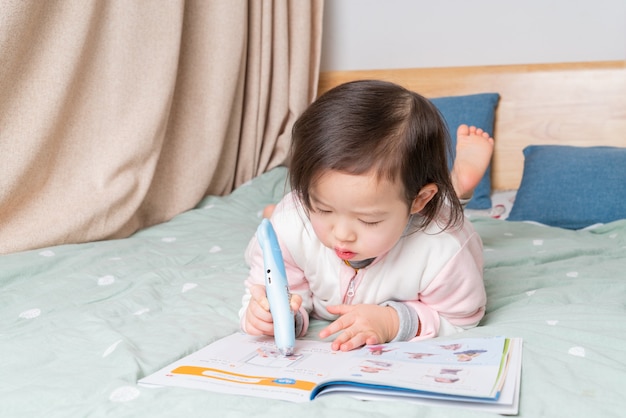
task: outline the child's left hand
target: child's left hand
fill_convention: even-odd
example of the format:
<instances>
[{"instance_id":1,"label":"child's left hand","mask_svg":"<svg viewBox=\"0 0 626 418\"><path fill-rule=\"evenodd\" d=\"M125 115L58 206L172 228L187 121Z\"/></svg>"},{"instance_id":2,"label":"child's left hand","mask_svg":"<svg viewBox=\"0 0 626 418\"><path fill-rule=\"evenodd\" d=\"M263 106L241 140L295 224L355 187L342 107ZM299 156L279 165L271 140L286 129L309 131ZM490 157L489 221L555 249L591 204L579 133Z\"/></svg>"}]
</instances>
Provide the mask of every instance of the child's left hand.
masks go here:
<instances>
[{"instance_id":1,"label":"child's left hand","mask_svg":"<svg viewBox=\"0 0 626 418\"><path fill-rule=\"evenodd\" d=\"M340 315L340 317L319 332L319 337L324 338L343 330L343 332L331 343L331 349L336 350L347 351L358 348L364 345L379 344L385 343L392 340L397 334L399 327L399 319L396 311L392 307L369 304L361 304L357 305L338 305L326 307L329 313Z\"/></svg>"}]
</instances>

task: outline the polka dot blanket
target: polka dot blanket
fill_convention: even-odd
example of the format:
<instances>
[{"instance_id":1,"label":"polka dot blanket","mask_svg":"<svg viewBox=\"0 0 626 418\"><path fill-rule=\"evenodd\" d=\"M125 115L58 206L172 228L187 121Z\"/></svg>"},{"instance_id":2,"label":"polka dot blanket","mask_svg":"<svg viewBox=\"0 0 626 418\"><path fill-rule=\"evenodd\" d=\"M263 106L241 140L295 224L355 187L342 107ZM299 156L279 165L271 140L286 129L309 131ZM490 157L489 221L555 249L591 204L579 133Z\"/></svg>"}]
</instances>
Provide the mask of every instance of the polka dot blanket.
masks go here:
<instances>
[{"instance_id":1,"label":"polka dot blanket","mask_svg":"<svg viewBox=\"0 0 626 418\"><path fill-rule=\"evenodd\" d=\"M254 417L406 417L493 416L487 413L437 406L423 406L404 401L361 401L342 395L324 397L310 403L300 404L177 388L147 388L137 385L137 380L198 349L238 330L238 315L247 269L242 255L256 228L264 206L279 199L286 190L286 170L279 167L257 178L225 197L207 197L195 208L167 222L142 231L126 239L61 246L0 256L0 417L181 417L185 416ZM574 231L478 216L470 218L484 241L484 278L488 296L486 315L479 326L464 333L467 337L499 335L524 338L519 417L618 417L626 411L626 370L626 221L618 221L586 230ZM313 322L313 330L320 329L322 322Z\"/></svg>"}]
</instances>

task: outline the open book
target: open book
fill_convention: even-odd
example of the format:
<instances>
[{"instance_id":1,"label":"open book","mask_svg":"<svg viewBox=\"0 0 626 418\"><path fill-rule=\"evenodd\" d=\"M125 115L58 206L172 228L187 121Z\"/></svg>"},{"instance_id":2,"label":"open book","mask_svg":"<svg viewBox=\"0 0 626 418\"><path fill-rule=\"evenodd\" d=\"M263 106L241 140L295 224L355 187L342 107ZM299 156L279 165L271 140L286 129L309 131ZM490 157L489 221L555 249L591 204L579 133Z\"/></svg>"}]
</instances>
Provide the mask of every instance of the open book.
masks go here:
<instances>
[{"instance_id":1,"label":"open book","mask_svg":"<svg viewBox=\"0 0 626 418\"><path fill-rule=\"evenodd\" d=\"M410 400L431 404L444 403L508 414L516 414L518 410L521 363L521 339L499 337L425 340L417 342L401 342L366 346L358 350L343 352L332 351L329 342L298 340L294 355L285 357L277 350L271 337L257 337L237 333L219 340L139 381L141 386L175 386L202 389L216 392L264 397L299 402L304 402L335 393L349 394L362 399Z\"/></svg>"}]
</instances>

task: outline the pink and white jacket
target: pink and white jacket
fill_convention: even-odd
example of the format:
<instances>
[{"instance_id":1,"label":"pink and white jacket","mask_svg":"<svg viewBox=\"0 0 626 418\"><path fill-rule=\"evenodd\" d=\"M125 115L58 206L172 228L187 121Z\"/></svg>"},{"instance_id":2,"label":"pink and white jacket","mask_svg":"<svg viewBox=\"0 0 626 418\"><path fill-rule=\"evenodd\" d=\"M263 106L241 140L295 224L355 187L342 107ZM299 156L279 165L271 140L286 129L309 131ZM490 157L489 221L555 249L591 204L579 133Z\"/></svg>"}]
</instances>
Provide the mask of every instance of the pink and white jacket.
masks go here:
<instances>
[{"instance_id":1,"label":"pink and white jacket","mask_svg":"<svg viewBox=\"0 0 626 418\"><path fill-rule=\"evenodd\" d=\"M418 336L412 335L412 339L422 339L451 334L476 326L484 315L486 296L483 279L482 241L470 223L465 219L462 227L441 232L434 221L425 230L404 235L389 252L378 257L367 267L357 270L347 265L330 249L324 246L317 238L308 219L293 194L289 193L278 204L272 216L271 221L280 242L291 292L299 294L304 299L300 311L303 321L302 336L308 328L309 317L334 321L337 317L327 312L326 306L342 304L384 304L388 302L401 302L417 315L420 332ZM244 255L251 269L245 285L264 284L263 259L259 244L253 236ZM251 295L246 289L240 312L241 328L245 331L245 313Z\"/></svg>"}]
</instances>

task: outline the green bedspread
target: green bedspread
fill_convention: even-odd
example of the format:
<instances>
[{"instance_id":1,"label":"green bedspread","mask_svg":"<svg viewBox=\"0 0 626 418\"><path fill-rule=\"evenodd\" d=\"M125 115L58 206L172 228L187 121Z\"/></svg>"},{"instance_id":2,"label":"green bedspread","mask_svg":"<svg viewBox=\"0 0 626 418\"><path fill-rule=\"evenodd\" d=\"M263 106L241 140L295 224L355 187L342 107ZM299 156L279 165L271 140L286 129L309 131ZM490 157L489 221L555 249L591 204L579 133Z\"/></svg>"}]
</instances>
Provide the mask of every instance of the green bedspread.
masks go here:
<instances>
[{"instance_id":1,"label":"green bedspread","mask_svg":"<svg viewBox=\"0 0 626 418\"><path fill-rule=\"evenodd\" d=\"M238 329L238 312L247 270L242 254L259 221L263 206L279 199L285 190L285 170L281 167L263 175L225 197L208 197L195 209L176 217L172 221L146 229L127 239L57 247L0 256L0 417L172 417L195 416L220 417L275 416L314 417L405 417L490 416L484 413L441 407L427 407L405 402L363 402L342 395L325 397L305 405L174 388L147 389L136 384L138 379L205 345ZM575 231L482 218L472 220L483 239L485 250L485 279L488 297L487 313L480 326L464 333L468 336L500 335L524 338L520 417L599 417L624 416L626 401L626 221L617 221L591 230Z\"/></svg>"}]
</instances>

